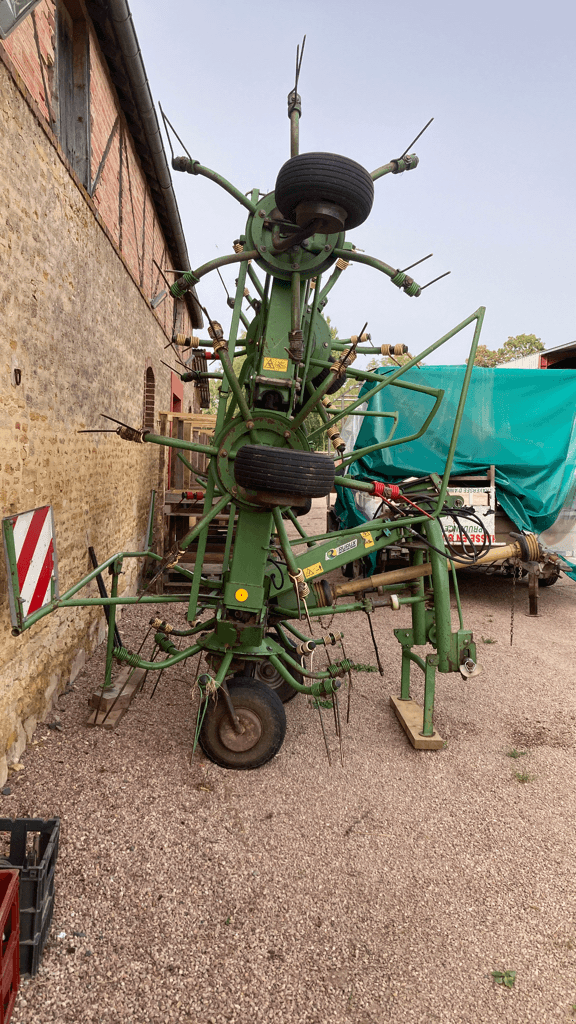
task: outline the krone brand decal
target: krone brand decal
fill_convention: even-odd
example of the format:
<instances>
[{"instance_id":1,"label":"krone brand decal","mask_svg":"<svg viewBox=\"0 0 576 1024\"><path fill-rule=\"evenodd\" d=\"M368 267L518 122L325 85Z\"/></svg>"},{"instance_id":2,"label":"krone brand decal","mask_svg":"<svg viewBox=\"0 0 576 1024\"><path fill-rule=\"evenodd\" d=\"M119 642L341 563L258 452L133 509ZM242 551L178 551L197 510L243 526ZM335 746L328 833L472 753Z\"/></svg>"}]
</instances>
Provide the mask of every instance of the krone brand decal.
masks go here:
<instances>
[{"instance_id":1,"label":"krone brand decal","mask_svg":"<svg viewBox=\"0 0 576 1024\"><path fill-rule=\"evenodd\" d=\"M325 560L331 560L348 551L357 547L358 543L358 539L354 539L337 547L328 550L325 555Z\"/></svg>"}]
</instances>

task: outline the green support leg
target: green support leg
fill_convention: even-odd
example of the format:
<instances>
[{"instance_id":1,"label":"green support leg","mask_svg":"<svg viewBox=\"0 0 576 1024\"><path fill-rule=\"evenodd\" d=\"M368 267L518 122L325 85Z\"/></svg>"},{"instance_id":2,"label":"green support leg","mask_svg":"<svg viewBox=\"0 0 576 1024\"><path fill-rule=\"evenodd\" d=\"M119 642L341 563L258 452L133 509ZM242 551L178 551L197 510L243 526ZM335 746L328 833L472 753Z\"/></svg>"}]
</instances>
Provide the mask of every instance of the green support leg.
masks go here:
<instances>
[{"instance_id":1,"label":"green support leg","mask_svg":"<svg viewBox=\"0 0 576 1024\"><path fill-rule=\"evenodd\" d=\"M435 685L436 669L438 665L438 656L430 654L426 656L424 683L424 700L423 719L422 736L427 737L431 737L435 735L433 723L433 714L435 691Z\"/></svg>"}]
</instances>

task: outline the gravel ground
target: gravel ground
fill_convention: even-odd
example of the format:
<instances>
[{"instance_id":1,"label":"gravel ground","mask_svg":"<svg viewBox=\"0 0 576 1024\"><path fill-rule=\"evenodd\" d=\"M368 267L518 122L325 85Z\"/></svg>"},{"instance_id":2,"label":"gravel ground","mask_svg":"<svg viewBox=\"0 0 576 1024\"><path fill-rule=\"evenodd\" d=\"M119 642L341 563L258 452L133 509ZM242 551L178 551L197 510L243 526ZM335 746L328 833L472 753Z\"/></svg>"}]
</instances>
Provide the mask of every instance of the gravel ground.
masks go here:
<instances>
[{"instance_id":1,"label":"gravel ground","mask_svg":"<svg viewBox=\"0 0 576 1024\"><path fill-rule=\"evenodd\" d=\"M37 978L22 984L12 1024L187 1022L194 1024L371 1024L425 1022L496 1024L541 1024L571 1020L576 997L576 895L574 859L576 698L573 646L576 585L566 578L540 594L540 618L527 618L527 585L517 584L513 647L510 643L511 583L500 578L461 575L465 623L474 629L484 673L465 682L458 674L438 677L435 722L447 745L440 752L416 752L410 747L389 705L389 694L399 692L400 649L391 629L408 624L408 612L377 611L374 622L385 673L357 675L341 768L336 738L330 728L332 767L328 766L317 715L300 696L287 705L288 730L283 748L273 762L254 772L225 771L197 754L190 765L195 700L191 667L179 665L164 673L152 701L150 680L115 732L86 730L87 697L102 677L102 647L54 710L63 731L40 726L22 761L25 769L11 776L12 795L1 798L3 815L62 818L53 927ZM367 621L360 614L341 619L349 658L374 663ZM126 646L138 646L153 608L127 611L119 626ZM494 970L515 970L518 976L511 991L493 982ZM413 696L421 697L416 669Z\"/></svg>"}]
</instances>

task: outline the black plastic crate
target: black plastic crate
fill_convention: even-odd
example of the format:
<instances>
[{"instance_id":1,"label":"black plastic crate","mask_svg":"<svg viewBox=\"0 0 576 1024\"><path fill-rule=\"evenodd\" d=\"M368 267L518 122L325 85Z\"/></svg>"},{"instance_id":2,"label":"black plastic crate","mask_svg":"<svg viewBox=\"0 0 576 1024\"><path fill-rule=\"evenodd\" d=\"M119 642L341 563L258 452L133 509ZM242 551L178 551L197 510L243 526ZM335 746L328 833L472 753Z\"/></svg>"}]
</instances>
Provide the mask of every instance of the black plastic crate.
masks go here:
<instances>
[{"instance_id":1,"label":"black plastic crate","mask_svg":"<svg viewBox=\"0 0 576 1024\"><path fill-rule=\"evenodd\" d=\"M58 850L60 822L57 818L45 820L39 819L16 819L0 818L0 835L5 832L5 848L2 852L2 866L19 868L20 876L19 890L20 908L20 951L21 973L33 975L37 972L53 913L55 868Z\"/></svg>"},{"instance_id":2,"label":"black plastic crate","mask_svg":"<svg viewBox=\"0 0 576 1024\"><path fill-rule=\"evenodd\" d=\"M20 941L19 949L20 971L20 977L29 976L34 977L38 971L44 949L50 930L54 907L54 902L52 898L45 906L44 911L44 916L41 922L40 931L36 933L33 939L28 941Z\"/></svg>"}]
</instances>

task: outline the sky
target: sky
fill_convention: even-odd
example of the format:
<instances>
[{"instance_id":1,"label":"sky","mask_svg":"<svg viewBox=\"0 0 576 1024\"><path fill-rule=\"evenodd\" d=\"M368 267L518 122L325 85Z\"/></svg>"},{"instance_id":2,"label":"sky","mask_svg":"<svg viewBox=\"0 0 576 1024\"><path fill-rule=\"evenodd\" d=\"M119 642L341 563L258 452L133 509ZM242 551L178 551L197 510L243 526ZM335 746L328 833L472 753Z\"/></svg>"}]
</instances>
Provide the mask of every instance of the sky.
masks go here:
<instances>
[{"instance_id":1,"label":"sky","mask_svg":"<svg viewBox=\"0 0 576 1024\"><path fill-rule=\"evenodd\" d=\"M332 152L349 156L371 171L401 154L430 118L435 120L414 147L421 163L414 171L376 181L374 206L368 220L346 236L356 247L400 269L433 252L433 257L412 272L421 286L449 269L450 275L411 299L375 270L353 264L342 276L325 310L343 338L356 334L367 320L373 344L404 342L415 355L484 305L487 309L481 342L493 350L518 333L535 334L548 349L576 340L575 169L576 5L561 1L551 6L510 0L476 2L417 0L402 5L368 0L311 0L192 3L179 0L161 6L148 0L128 0L153 96L159 102L194 159L224 175L243 192L251 188L273 191L277 173L290 154L286 95L293 88L296 46L307 35L298 90L303 100L299 150ZM192 268L232 251L232 241L245 229L245 210L215 184L202 177L172 172ZM223 286L214 272L197 289L212 318L228 325L230 315ZM470 326L426 360L438 364L464 363L473 337ZM222 274L230 292L234 291L235 268L225 268Z\"/></svg>"}]
</instances>

